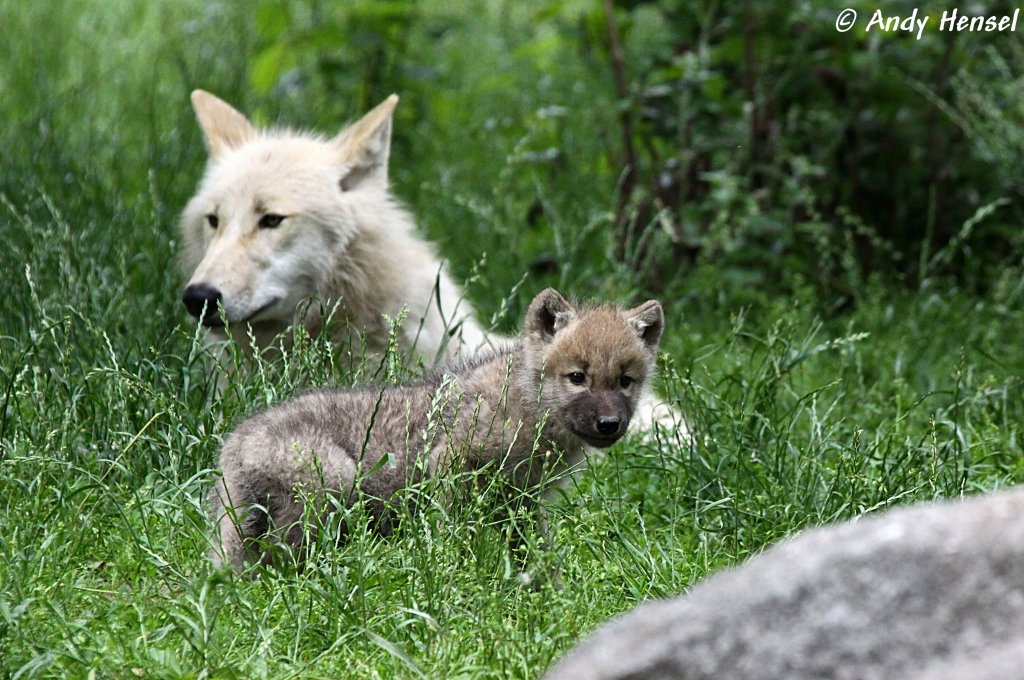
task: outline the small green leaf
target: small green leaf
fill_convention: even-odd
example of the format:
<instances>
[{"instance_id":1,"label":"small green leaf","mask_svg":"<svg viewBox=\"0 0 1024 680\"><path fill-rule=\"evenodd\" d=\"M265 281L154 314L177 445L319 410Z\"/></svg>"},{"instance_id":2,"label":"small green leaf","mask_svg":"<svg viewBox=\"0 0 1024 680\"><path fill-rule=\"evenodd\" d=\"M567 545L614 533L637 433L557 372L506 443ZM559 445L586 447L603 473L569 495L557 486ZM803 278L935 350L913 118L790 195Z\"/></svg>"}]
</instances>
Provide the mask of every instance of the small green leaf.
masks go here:
<instances>
[{"instance_id":1,"label":"small green leaf","mask_svg":"<svg viewBox=\"0 0 1024 680\"><path fill-rule=\"evenodd\" d=\"M285 71L296 63L294 54L287 43L274 43L263 50L256 56L252 63L250 75L250 81L253 88L260 94L268 94Z\"/></svg>"},{"instance_id":2,"label":"small green leaf","mask_svg":"<svg viewBox=\"0 0 1024 680\"><path fill-rule=\"evenodd\" d=\"M255 13L255 22L259 36L266 42L276 41L292 25L292 19L287 5L279 0L271 0L260 5Z\"/></svg>"}]
</instances>

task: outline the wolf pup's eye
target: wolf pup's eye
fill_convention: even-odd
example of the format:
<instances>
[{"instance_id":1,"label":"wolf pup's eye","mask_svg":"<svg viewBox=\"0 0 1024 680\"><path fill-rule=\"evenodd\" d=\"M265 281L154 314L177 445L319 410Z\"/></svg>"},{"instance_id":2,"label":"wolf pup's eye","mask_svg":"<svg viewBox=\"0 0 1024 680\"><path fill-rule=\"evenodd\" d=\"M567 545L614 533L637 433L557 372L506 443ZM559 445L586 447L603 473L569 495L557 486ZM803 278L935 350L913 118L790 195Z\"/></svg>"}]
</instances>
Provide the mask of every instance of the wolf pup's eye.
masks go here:
<instances>
[{"instance_id":1,"label":"wolf pup's eye","mask_svg":"<svg viewBox=\"0 0 1024 680\"><path fill-rule=\"evenodd\" d=\"M270 229L275 228L279 226L285 218L285 217L281 215L268 213L262 216L259 221L259 228Z\"/></svg>"},{"instance_id":2,"label":"wolf pup's eye","mask_svg":"<svg viewBox=\"0 0 1024 680\"><path fill-rule=\"evenodd\" d=\"M567 376L570 382L575 385L580 385L584 384L586 380L586 375L582 372L577 371L568 374Z\"/></svg>"},{"instance_id":3,"label":"wolf pup's eye","mask_svg":"<svg viewBox=\"0 0 1024 680\"><path fill-rule=\"evenodd\" d=\"M219 219L217 215L213 214L206 215L206 220L211 228L216 229L219 225Z\"/></svg>"},{"instance_id":4,"label":"wolf pup's eye","mask_svg":"<svg viewBox=\"0 0 1024 680\"><path fill-rule=\"evenodd\" d=\"M634 379L627 375L623 374L620 378L619 383L621 388L625 389L629 387L634 381Z\"/></svg>"}]
</instances>

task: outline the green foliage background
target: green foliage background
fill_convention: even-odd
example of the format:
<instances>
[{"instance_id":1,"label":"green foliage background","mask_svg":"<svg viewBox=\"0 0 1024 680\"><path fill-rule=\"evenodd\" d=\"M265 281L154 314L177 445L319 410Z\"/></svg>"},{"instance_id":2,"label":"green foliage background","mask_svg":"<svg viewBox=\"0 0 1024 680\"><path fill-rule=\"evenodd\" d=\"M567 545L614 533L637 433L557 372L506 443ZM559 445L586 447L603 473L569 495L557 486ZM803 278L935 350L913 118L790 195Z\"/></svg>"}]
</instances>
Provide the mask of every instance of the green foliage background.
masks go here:
<instances>
[{"instance_id":1,"label":"green foliage background","mask_svg":"<svg viewBox=\"0 0 1024 680\"><path fill-rule=\"evenodd\" d=\"M679 593L714 569L731 565L809 525L841 520L901 503L987 491L1022 481L1023 356L1021 181L1024 56L1016 34L941 34L936 11L923 37L863 31L875 4L850 0L862 18L851 33L835 32L836 6L815 2L622 2L610 17L599 0L521 1L67 2L1 4L0 267L5 284L0 303L0 677L534 677L599 622L646 599ZM633 301L658 296L668 311L661 389L688 415L695 437L619 444L552 504L547 538L523 516L502 520L477 497L407 517L386 541L357 531L343 547L321 546L305 572L269 572L249 581L214 572L205 560L207 528L203 504L221 438L243 415L309 384L352 384L370 379L320 341L302 337L286 360L262 365L217 396L201 339L178 303L184 276L174 269L177 214L195 188L206 157L187 99L197 86L214 92L264 124L334 131L392 92L399 93L391 171L393 187L446 258L485 318L511 332L531 295L548 284L579 296ZM560 567L564 589L522 587L506 539L513 530L526 535L525 560ZM909 14L914 2L884 2L887 14ZM992 2L984 12L1012 12L1008 3ZM616 67L627 75L624 92L616 87Z\"/></svg>"}]
</instances>

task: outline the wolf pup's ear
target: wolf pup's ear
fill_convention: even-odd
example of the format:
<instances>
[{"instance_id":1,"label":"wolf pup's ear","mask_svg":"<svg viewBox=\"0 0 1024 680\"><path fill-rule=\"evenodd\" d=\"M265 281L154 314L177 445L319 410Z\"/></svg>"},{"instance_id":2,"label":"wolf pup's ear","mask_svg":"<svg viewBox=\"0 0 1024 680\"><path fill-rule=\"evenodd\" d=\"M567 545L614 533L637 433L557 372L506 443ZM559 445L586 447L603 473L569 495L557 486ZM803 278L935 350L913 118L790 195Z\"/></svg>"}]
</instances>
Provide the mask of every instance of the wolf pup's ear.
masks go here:
<instances>
[{"instance_id":1,"label":"wolf pup's ear","mask_svg":"<svg viewBox=\"0 0 1024 680\"><path fill-rule=\"evenodd\" d=\"M210 93L197 89L191 93L191 102L200 126L203 132L207 148L211 157L215 158L230 150L237 148L256 135L256 130L246 117L228 104Z\"/></svg>"},{"instance_id":2,"label":"wolf pup's ear","mask_svg":"<svg viewBox=\"0 0 1024 680\"><path fill-rule=\"evenodd\" d=\"M656 300L650 300L635 308L629 310L625 313L627 321L636 331L640 338L649 349L656 348L661 338L664 328L664 316L662 306Z\"/></svg>"},{"instance_id":3,"label":"wolf pup's ear","mask_svg":"<svg viewBox=\"0 0 1024 680\"><path fill-rule=\"evenodd\" d=\"M342 191L349 191L368 181L382 184L386 182L391 133L393 111L399 100L398 95L392 94L358 121L341 132L332 142L338 149L346 170L340 181Z\"/></svg>"},{"instance_id":4,"label":"wolf pup's ear","mask_svg":"<svg viewBox=\"0 0 1024 680\"><path fill-rule=\"evenodd\" d=\"M524 332L530 336L547 342L575 316L575 310L572 306L559 292L552 288L547 288L537 295L529 306L524 324Z\"/></svg>"}]
</instances>

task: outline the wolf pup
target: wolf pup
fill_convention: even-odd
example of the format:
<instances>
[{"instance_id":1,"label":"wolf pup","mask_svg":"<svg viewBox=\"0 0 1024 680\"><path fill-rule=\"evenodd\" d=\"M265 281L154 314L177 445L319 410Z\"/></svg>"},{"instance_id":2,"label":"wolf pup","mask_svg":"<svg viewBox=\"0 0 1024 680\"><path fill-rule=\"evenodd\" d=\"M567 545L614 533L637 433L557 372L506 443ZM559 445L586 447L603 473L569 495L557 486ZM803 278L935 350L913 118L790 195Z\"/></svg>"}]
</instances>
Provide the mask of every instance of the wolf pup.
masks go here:
<instances>
[{"instance_id":1,"label":"wolf pup","mask_svg":"<svg viewBox=\"0 0 1024 680\"><path fill-rule=\"evenodd\" d=\"M651 377L664 324L662 306L654 300L628 310L606 305L573 306L553 289L546 289L532 301L525 318L522 337L507 348L486 352L415 384L381 388L315 391L284 402L243 422L225 441L220 459L221 474L212 493L215 534L212 561L241 569L249 561L271 562L273 546L279 542L300 550L311 520L318 521L322 514L306 506L313 498L332 498L318 508L351 504L359 493L384 501L411 483L459 464L463 470L496 464L516 488L529 489L578 468L588 447L610 447L625 434L647 380Z\"/></svg>"},{"instance_id":2,"label":"wolf pup","mask_svg":"<svg viewBox=\"0 0 1024 680\"><path fill-rule=\"evenodd\" d=\"M389 337L385 315L395 319L404 306L409 311L398 337L400 350L429 361L454 357L462 348L477 349L485 337L459 287L452 281L430 244L416 234L411 216L390 195L387 179L392 113L399 99L393 95L332 139L286 130L258 130L241 113L211 94L198 89L190 96L209 151L209 164L197 192L183 212L181 265L191 276L181 298L185 307L220 339L226 339L225 324L242 347L248 348L250 329L260 350L300 317L312 335L322 330L324 320L316 304L301 314L304 302L315 298L328 310L338 303L341 330L353 329L366 335L369 351L383 352Z\"/></svg>"}]
</instances>

